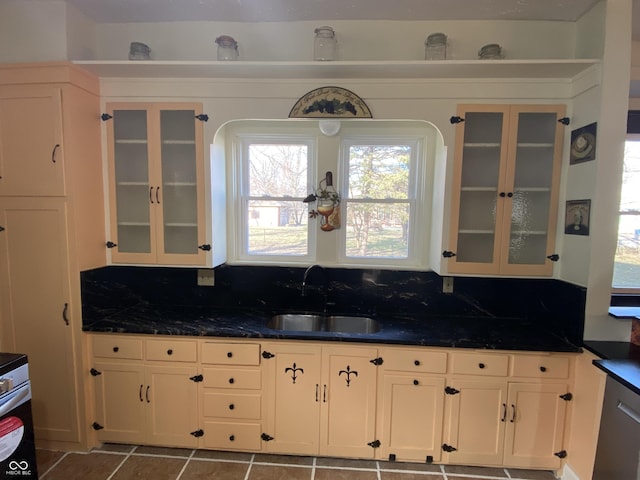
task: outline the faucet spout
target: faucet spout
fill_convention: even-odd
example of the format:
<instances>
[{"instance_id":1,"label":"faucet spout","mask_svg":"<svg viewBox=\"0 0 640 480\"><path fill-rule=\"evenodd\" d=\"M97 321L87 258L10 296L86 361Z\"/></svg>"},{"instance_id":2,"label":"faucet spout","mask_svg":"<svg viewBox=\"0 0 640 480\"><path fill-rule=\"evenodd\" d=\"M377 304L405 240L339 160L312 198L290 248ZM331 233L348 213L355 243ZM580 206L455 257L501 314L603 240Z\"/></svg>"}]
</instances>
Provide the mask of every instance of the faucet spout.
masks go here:
<instances>
[{"instance_id":1,"label":"faucet spout","mask_svg":"<svg viewBox=\"0 0 640 480\"><path fill-rule=\"evenodd\" d=\"M320 265L314 264L307 268L304 273L301 288L301 296L307 296L307 285L308 279L314 270L318 270L322 272L323 278L323 282L324 295L327 295L328 288L328 284L326 272L324 268Z\"/></svg>"}]
</instances>

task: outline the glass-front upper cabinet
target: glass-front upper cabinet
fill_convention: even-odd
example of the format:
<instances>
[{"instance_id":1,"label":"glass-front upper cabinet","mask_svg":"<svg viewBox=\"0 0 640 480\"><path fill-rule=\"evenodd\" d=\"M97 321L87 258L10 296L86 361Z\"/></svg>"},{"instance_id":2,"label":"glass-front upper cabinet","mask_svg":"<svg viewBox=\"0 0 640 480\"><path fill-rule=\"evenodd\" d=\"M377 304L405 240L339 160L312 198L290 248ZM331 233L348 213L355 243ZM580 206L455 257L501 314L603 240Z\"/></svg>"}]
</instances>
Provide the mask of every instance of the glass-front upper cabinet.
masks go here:
<instances>
[{"instance_id":1,"label":"glass-front upper cabinet","mask_svg":"<svg viewBox=\"0 0 640 480\"><path fill-rule=\"evenodd\" d=\"M108 121L111 225L111 236L107 245L111 248L112 263L179 265L207 265L207 253L212 249L206 242L205 229L203 137L200 104L127 104L108 104Z\"/></svg>"},{"instance_id":2,"label":"glass-front upper cabinet","mask_svg":"<svg viewBox=\"0 0 640 480\"><path fill-rule=\"evenodd\" d=\"M557 260L554 250L558 204L558 188L562 155L563 123L558 121L565 115L565 105L462 105L458 107L453 188L449 240L450 248L444 251L448 273L529 275L552 275L553 262Z\"/></svg>"}]
</instances>

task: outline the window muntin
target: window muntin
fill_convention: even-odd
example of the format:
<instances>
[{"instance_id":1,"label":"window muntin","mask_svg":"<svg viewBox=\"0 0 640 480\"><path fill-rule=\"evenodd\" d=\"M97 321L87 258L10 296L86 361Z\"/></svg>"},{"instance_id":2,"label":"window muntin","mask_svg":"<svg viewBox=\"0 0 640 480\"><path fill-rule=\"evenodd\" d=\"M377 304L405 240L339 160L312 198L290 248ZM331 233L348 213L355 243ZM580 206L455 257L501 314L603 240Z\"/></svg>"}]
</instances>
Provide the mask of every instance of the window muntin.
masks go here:
<instances>
[{"instance_id":1,"label":"window muntin","mask_svg":"<svg viewBox=\"0 0 640 480\"><path fill-rule=\"evenodd\" d=\"M628 134L625 144L625 150L619 214L618 241L614 264L613 287L615 293L640 293L640 134Z\"/></svg>"},{"instance_id":2,"label":"window muntin","mask_svg":"<svg viewBox=\"0 0 640 480\"><path fill-rule=\"evenodd\" d=\"M307 207L302 201L307 195L310 173L314 165L313 158L314 145L312 139L289 138L276 135L271 135L266 138L245 136L240 143L241 184L239 190L241 245L240 257L263 257L272 259L294 257L301 259L309 259L311 255L311 243Z\"/></svg>"},{"instance_id":3,"label":"window muntin","mask_svg":"<svg viewBox=\"0 0 640 480\"><path fill-rule=\"evenodd\" d=\"M346 138L343 143L343 155L345 186L343 194L343 203L345 211L344 240L341 253L348 262L379 262L410 263L414 246L412 239L415 230L417 161L420 141L416 139L397 138L379 139L363 137L365 138Z\"/></svg>"}]
</instances>

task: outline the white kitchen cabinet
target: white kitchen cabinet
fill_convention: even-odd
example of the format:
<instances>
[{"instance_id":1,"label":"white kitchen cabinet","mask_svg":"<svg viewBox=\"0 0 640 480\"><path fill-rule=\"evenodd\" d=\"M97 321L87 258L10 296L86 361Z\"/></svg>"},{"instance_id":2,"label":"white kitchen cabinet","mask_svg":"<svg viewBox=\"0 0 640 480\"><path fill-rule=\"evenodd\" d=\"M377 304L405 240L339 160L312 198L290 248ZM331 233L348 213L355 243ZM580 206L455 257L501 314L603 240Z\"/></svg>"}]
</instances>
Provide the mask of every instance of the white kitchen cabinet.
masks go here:
<instances>
[{"instance_id":1,"label":"white kitchen cabinet","mask_svg":"<svg viewBox=\"0 0 640 480\"><path fill-rule=\"evenodd\" d=\"M555 245L562 148L565 126L560 120L565 116L565 105L459 105L455 122L456 138L452 179L451 216L443 234L448 237L437 254L445 258L434 262L441 274L486 274L551 276L556 255Z\"/></svg>"},{"instance_id":2,"label":"white kitchen cabinet","mask_svg":"<svg viewBox=\"0 0 640 480\"><path fill-rule=\"evenodd\" d=\"M109 160L109 199L111 214L111 230L108 243L113 263L207 266L210 262L212 244L207 240L205 206L205 190L202 115L202 104L166 103L114 103L107 105L107 129Z\"/></svg>"},{"instance_id":3,"label":"white kitchen cabinet","mask_svg":"<svg viewBox=\"0 0 640 480\"><path fill-rule=\"evenodd\" d=\"M269 358L264 361L266 402L265 431L268 437L264 449L268 452L373 458L377 444L375 436L376 382L376 367L371 361L376 359L377 348L358 346L338 347L297 342L289 343L265 343L263 347Z\"/></svg>"},{"instance_id":4,"label":"white kitchen cabinet","mask_svg":"<svg viewBox=\"0 0 640 480\"><path fill-rule=\"evenodd\" d=\"M123 442L194 448L198 445L199 420L197 406L198 387L197 341L174 340L144 340L137 337L95 335L93 339L94 360L91 373L95 379L96 403L96 417L92 427L97 431L98 439L104 442Z\"/></svg>"}]
</instances>

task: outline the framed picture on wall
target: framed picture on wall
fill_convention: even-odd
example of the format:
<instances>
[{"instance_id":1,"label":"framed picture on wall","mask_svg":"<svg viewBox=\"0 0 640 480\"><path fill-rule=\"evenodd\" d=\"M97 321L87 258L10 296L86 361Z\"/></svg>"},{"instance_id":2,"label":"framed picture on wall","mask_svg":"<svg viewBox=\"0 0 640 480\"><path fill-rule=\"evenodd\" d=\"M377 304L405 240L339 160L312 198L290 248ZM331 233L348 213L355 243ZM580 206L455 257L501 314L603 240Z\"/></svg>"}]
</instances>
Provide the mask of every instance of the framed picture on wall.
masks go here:
<instances>
[{"instance_id":1,"label":"framed picture on wall","mask_svg":"<svg viewBox=\"0 0 640 480\"><path fill-rule=\"evenodd\" d=\"M597 129L597 123L595 122L572 131L571 136L570 165L595 160Z\"/></svg>"},{"instance_id":2,"label":"framed picture on wall","mask_svg":"<svg viewBox=\"0 0 640 480\"><path fill-rule=\"evenodd\" d=\"M565 234L578 235L589 235L590 207L591 201L587 199L588 200L571 200L566 202L565 227Z\"/></svg>"}]
</instances>

